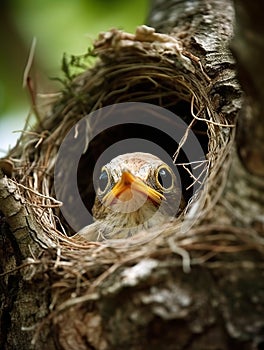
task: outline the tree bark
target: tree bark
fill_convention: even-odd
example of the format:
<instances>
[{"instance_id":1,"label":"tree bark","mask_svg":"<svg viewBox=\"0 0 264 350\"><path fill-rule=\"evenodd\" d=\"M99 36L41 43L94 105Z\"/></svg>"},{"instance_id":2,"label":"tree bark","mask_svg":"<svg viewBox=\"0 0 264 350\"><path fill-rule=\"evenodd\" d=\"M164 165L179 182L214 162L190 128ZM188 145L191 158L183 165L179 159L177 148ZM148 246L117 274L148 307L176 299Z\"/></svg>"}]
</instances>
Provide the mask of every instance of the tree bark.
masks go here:
<instances>
[{"instance_id":1,"label":"tree bark","mask_svg":"<svg viewBox=\"0 0 264 350\"><path fill-rule=\"evenodd\" d=\"M143 349L183 349L187 350L262 349L264 345L264 326L263 237L264 231L263 208L264 171L263 146L264 129L261 117L263 99L261 59L264 53L260 12L260 0L250 6L239 0L235 0L236 18L236 34L233 40L234 10L232 2L228 0L153 0L147 24L181 43L182 53L202 69L210 84L208 99L213 106L215 112L230 124L238 124L238 136L230 149L227 164L220 165L225 169L224 191L216 191L216 198L211 198L210 211L203 216L196 227L191 227L184 233L158 240L139 250L136 246L127 245L127 252L109 245L98 247L94 244L85 249L77 245L65 245L63 239L58 243L53 241L32 213L34 208L23 198L23 188L18 186L10 179L2 174L0 179L1 249L1 303L0 348L5 350L18 349ZM236 66L246 96L242 105L242 92L237 80ZM230 50L231 38L238 66ZM235 128L228 131L233 139ZM153 38L157 34L148 32L149 37ZM112 46L107 36L106 45ZM1 163L5 169L7 163Z\"/></svg>"},{"instance_id":2,"label":"tree bark","mask_svg":"<svg viewBox=\"0 0 264 350\"><path fill-rule=\"evenodd\" d=\"M254 2L252 6L241 1L235 1L235 7L237 15L236 26L236 35L232 45L237 61L240 80L247 97L238 127L238 144L239 154L245 167L252 174L263 177L264 173L264 135L263 118L262 114L264 99L263 86L264 80L262 60L263 60L264 44L262 39L264 30L260 20L260 14L264 7L263 2L259 1Z\"/></svg>"}]
</instances>

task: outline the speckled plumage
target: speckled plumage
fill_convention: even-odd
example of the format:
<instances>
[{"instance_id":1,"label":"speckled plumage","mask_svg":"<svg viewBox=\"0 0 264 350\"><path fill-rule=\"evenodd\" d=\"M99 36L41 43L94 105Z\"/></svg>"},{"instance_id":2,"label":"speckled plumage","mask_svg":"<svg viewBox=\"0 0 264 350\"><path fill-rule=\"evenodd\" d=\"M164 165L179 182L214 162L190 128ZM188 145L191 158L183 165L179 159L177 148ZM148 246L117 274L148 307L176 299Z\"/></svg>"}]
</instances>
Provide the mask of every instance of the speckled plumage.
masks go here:
<instances>
[{"instance_id":1,"label":"speckled plumage","mask_svg":"<svg viewBox=\"0 0 264 350\"><path fill-rule=\"evenodd\" d=\"M102 168L103 175L108 177L108 181L105 189L102 190L98 185L95 202L93 208L94 223L81 229L73 238L80 240L84 239L90 241L101 241L105 239L114 239L130 237L142 230L147 230L161 225L168 221L177 214L178 207L182 208L182 204L181 192L178 185L176 177L172 170L161 160L157 157L148 153L135 152L118 156L111 161ZM161 174L170 178L171 184L167 189L163 188L159 180Z\"/></svg>"}]
</instances>

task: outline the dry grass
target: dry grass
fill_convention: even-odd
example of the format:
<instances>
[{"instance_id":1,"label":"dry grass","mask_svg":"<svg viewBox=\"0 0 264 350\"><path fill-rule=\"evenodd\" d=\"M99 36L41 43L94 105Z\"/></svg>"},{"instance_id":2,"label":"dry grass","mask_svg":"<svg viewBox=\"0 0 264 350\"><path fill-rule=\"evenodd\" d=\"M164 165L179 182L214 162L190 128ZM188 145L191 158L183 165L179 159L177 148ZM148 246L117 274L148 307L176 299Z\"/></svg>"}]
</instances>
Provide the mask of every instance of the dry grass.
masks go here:
<instances>
[{"instance_id":1,"label":"dry grass","mask_svg":"<svg viewBox=\"0 0 264 350\"><path fill-rule=\"evenodd\" d=\"M135 264L143 258L154 258L164 262L169 255L179 256L177 262L187 273L193 265L206 264L213 268L218 267L216 260L213 264L210 259L220 253L228 253L250 249L256 246L257 240L253 233L248 235L224 225L216 226L206 224L207 217L222 194L230 164L230 157L234 136L234 121L229 121L223 116L217 114L210 98L212 83L202 68L199 59L184 51L176 40L168 36L154 33L143 27L134 35L113 31L103 34L95 44L93 53L96 57L96 64L90 69L83 68L89 57L75 58L73 65L64 64L68 78L63 91L50 110L33 129L23 131L19 144L10 152L9 159L14 163L14 176L21 192L35 214L35 219L40 223L48 238L54 242L56 248L48 249L40 259L36 257L26 263L28 279L44 269L53 270L54 276L52 309L60 310L73 304L97 298L96 289L104 280L122 266ZM79 243L67 236L68 229L59 213L60 202L54 198L53 174L56 157L61 143L67 133L76 122L89 113L109 104L131 101L154 102L162 107L171 108L183 101L188 107L190 128L196 120L205 125L208 137L208 151L206 163L198 164L206 175L203 190L193 196L179 219L145 236L138 236L131 240ZM69 69L77 67L84 70L73 78ZM73 293L76 297L69 300L67 296ZM48 239L44 244L49 247ZM175 149L176 156L180 149ZM57 304L60 298L64 301ZM184 138L179 147L185 142Z\"/></svg>"}]
</instances>

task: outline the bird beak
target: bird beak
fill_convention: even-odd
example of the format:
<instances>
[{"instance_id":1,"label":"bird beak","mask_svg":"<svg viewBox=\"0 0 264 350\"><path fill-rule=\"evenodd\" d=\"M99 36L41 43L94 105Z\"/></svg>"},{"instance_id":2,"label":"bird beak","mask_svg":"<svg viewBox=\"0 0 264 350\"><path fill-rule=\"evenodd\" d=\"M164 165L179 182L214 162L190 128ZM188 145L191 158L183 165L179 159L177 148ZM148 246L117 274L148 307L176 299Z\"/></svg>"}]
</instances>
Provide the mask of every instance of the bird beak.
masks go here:
<instances>
[{"instance_id":1,"label":"bird beak","mask_svg":"<svg viewBox=\"0 0 264 350\"><path fill-rule=\"evenodd\" d=\"M136 192L138 192L144 195L151 200L156 204L160 204L161 200L166 198L163 195L154 189L147 185L140 179L134 176L128 171L123 171L121 178L115 185L110 192L105 195L103 199L103 203L108 206L115 202L116 198L124 202L131 200Z\"/></svg>"}]
</instances>

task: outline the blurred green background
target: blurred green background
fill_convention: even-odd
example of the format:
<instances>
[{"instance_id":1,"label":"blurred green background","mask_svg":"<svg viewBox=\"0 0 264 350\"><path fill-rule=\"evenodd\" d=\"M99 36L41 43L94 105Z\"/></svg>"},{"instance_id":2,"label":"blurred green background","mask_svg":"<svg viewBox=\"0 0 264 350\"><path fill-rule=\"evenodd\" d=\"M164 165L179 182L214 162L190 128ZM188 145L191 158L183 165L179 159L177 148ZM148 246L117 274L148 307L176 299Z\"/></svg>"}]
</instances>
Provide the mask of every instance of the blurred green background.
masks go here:
<instances>
[{"instance_id":1,"label":"blurred green background","mask_svg":"<svg viewBox=\"0 0 264 350\"><path fill-rule=\"evenodd\" d=\"M100 32L113 28L123 29L130 32L134 32L137 25L143 24L147 14L148 6L148 0L135 0L131 1L115 0L1 0L0 7L0 36L1 44L0 69L0 157L5 155L9 147L13 147L20 133L13 133L13 131L22 129L30 109L30 104L28 91L22 88L23 76L33 38L35 37L37 41L34 59L33 73L37 91L46 93L56 91L60 86L49 78L62 76L61 67L61 61L64 53L71 55L80 55L86 53L88 48Z\"/></svg>"}]
</instances>

